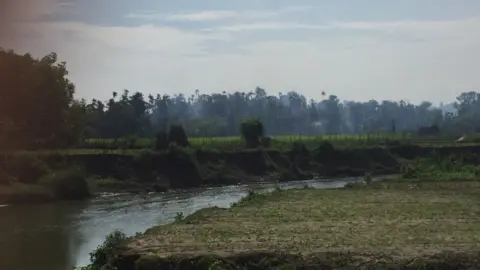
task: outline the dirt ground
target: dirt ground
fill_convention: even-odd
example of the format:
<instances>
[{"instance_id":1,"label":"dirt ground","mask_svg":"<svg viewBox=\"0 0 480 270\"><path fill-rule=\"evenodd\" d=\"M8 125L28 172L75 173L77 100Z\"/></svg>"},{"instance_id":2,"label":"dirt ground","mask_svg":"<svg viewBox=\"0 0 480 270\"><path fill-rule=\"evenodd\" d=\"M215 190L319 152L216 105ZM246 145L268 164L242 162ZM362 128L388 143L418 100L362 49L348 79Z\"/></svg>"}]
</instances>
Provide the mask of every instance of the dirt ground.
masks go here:
<instances>
[{"instance_id":1,"label":"dirt ground","mask_svg":"<svg viewBox=\"0 0 480 270\"><path fill-rule=\"evenodd\" d=\"M384 254L401 258L414 256L435 254L441 252L465 252L480 251L480 182L471 181L467 182L416 183L378 183L370 187L333 190L316 190L310 189L282 191L277 191L267 196L255 196L230 209L205 209L180 222L150 230L147 234L130 240L127 248L138 254L154 254L164 258L173 255L190 255L213 254L223 256L229 256L244 252L253 252L286 253L307 256L322 252L354 252Z\"/></svg>"}]
</instances>

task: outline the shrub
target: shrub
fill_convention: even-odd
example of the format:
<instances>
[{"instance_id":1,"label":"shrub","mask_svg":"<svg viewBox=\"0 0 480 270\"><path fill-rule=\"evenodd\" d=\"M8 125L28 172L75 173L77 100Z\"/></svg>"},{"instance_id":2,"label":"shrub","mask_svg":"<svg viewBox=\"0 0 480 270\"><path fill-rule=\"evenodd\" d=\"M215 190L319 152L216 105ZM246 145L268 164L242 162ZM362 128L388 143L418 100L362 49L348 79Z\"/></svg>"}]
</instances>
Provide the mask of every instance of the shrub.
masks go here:
<instances>
[{"instance_id":1,"label":"shrub","mask_svg":"<svg viewBox=\"0 0 480 270\"><path fill-rule=\"evenodd\" d=\"M166 132L164 131L159 131L156 135L155 137L154 150L158 151L162 150L166 150L168 147L169 142L168 141L168 137Z\"/></svg>"},{"instance_id":2,"label":"shrub","mask_svg":"<svg viewBox=\"0 0 480 270\"><path fill-rule=\"evenodd\" d=\"M42 176L49 172L49 167L47 163L40 156L31 154L20 154L10 158L7 161L9 175L13 177L17 181L22 183L31 184L37 183Z\"/></svg>"},{"instance_id":3,"label":"shrub","mask_svg":"<svg viewBox=\"0 0 480 270\"><path fill-rule=\"evenodd\" d=\"M175 218L175 222L180 222L185 219L184 218L183 212L177 212Z\"/></svg>"},{"instance_id":4,"label":"shrub","mask_svg":"<svg viewBox=\"0 0 480 270\"><path fill-rule=\"evenodd\" d=\"M84 171L78 168L70 168L51 172L44 176L39 180L39 184L46 186L52 190L56 198L67 200L83 199L89 196L90 194Z\"/></svg>"},{"instance_id":5,"label":"shrub","mask_svg":"<svg viewBox=\"0 0 480 270\"><path fill-rule=\"evenodd\" d=\"M333 145L330 141L322 141L319 145L317 149L317 151L318 151L322 153L329 154L333 154L335 151L335 149Z\"/></svg>"},{"instance_id":6,"label":"shrub","mask_svg":"<svg viewBox=\"0 0 480 270\"><path fill-rule=\"evenodd\" d=\"M319 145L315 150L314 153L314 157L316 161L323 162L330 162L335 159L334 154L335 156L336 151L333 145L328 141L322 141Z\"/></svg>"},{"instance_id":7,"label":"shrub","mask_svg":"<svg viewBox=\"0 0 480 270\"><path fill-rule=\"evenodd\" d=\"M106 265L115 257L117 252L119 248L127 238L125 234L118 230L116 230L107 235L105 240L103 244L99 246L93 251L90 254L91 266L90 264L89 269L94 270L98 270L102 269L102 267Z\"/></svg>"},{"instance_id":8,"label":"shrub","mask_svg":"<svg viewBox=\"0 0 480 270\"><path fill-rule=\"evenodd\" d=\"M264 135L264 128L263 124L260 120L256 119L248 119L243 121L240 125L240 129L241 135L245 142L247 148L257 148L261 143L262 139Z\"/></svg>"},{"instance_id":9,"label":"shrub","mask_svg":"<svg viewBox=\"0 0 480 270\"><path fill-rule=\"evenodd\" d=\"M181 147L186 147L190 146L190 142L189 144L188 138L182 125L171 125L169 130L168 139L168 143L170 144L174 143Z\"/></svg>"},{"instance_id":10,"label":"shrub","mask_svg":"<svg viewBox=\"0 0 480 270\"><path fill-rule=\"evenodd\" d=\"M289 152L289 156L290 154L291 158L299 156L302 157L308 157L312 154L310 152L304 143L295 141L292 145L292 147L290 151Z\"/></svg>"},{"instance_id":11,"label":"shrub","mask_svg":"<svg viewBox=\"0 0 480 270\"><path fill-rule=\"evenodd\" d=\"M270 148L271 146L272 138L270 137L264 137L261 139L261 143L262 147L266 148Z\"/></svg>"}]
</instances>

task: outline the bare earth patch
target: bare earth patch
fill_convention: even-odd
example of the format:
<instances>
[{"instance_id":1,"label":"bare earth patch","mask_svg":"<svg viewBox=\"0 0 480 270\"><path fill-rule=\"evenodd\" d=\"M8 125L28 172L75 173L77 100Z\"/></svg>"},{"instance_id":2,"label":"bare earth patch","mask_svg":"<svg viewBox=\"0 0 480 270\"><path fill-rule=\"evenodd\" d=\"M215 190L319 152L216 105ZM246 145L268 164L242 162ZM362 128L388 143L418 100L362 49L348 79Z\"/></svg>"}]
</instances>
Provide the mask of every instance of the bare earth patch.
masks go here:
<instances>
[{"instance_id":1,"label":"bare earth patch","mask_svg":"<svg viewBox=\"0 0 480 270\"><path fill-rule=\"evenodd\" d=\"M227 210L219 209L206 210L195 220L181 222L157 228L142 236L131 239L127 246L129 250L137 254L154 254L164 258L173 255L200 255L205 253L227 256L245 252L256 252L285 253L309 256L323 252L350 252L384 254L400 258L415 257L449 251L470 253L480 251L480 183L474 181L466 182L418 183L413 185L406 183L378 183L371 187L363 188L328 190L300 190L278 191L268 196L261 196Z\"/></svg>"}]
</instances>

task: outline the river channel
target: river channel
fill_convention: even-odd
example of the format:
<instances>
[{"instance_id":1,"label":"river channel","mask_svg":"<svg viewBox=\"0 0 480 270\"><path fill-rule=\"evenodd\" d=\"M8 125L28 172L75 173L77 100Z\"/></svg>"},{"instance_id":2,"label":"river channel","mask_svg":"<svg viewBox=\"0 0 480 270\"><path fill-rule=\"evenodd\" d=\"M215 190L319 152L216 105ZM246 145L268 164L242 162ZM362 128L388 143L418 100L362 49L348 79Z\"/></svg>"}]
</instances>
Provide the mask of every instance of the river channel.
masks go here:
<instances>
[{"instance_id":1,"label":"river channel","mask_svg":"<svg viewBox=\"0 0 480 270\"><path fill-rule=\"evenodd\" d=\"M138 195L128 194L109 196L104 195L87 201L36 205L24 205L0 206L0 269L33 270L64 270L71 269L75 266L83 266L89 263L89 252L102 243L106 235L113 230L118 229L129 235L144 231L154 225L165 224L173 221L176 213L181 212L186 216L202 208L214 206L225 207L245 196L251 188L256 191L268 191L274 189L276 184L272 183L264 183L236 186L206 188L174 192ZM332 181L318 180L287 182L279 184L283 188L298 188L308 185L314 188L339 188L350 182L358 181L363 178L345 178Z\"/></svg>"}]
</instances>

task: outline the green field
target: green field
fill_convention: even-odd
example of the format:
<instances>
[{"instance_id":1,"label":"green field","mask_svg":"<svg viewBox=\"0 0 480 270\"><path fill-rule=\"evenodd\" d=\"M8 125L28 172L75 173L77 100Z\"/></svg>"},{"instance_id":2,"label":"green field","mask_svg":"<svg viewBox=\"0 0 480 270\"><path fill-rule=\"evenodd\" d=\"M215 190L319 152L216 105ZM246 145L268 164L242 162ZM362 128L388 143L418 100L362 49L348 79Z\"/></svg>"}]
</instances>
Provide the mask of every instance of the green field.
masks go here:
<instances>
[{"instance_id":1,"label":"green field","mask_svg":"<svg viewBox=\"0 0 480 270\"><path fill-rule=\"evenodd\" d=\"M343 134L341 135L320 135L316 136L306 135L295 135L275 136L271 137L271 148L279 148L290 147L293 142L301 142L307 146L316 147L320 141L330 141L333 145L348 146L361 146L376 145L387 142L405 142L422 145L444 145L452 144L459 136L447 136L449 135L430 137L420 137L413 134L373 134L349 135ZM92 138L86 139L80 148L113 149L123 148L130 149L152 148L154 144L154 140L149 138L126 137L128 138L110 139ZM241 137L221 137L199 138L188 138L193 147L200 148L233 149L244 148L244 143ZM470 135L466 143L474 143L478 142L478 135Z\"/></svg>"}]
</instances>

